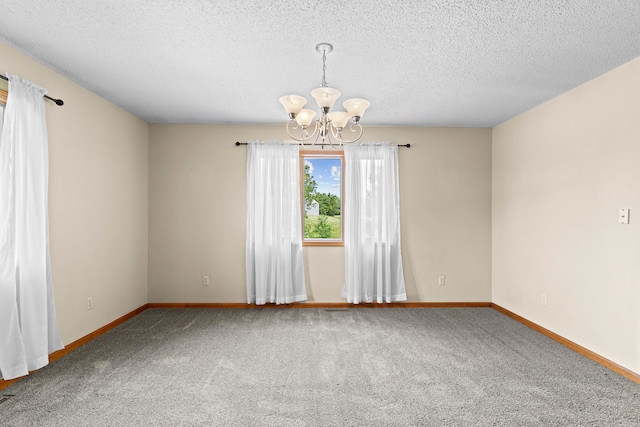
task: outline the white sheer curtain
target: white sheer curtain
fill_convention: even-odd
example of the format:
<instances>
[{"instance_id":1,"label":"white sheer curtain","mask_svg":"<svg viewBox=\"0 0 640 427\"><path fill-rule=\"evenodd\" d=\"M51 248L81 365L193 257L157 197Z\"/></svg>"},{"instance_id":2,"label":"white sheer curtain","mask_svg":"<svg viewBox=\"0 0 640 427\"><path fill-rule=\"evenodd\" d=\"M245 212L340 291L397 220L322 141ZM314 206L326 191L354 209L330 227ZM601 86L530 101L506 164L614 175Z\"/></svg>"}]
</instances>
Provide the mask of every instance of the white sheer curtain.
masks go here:
<instances>
[{"instance_id":1,"label":"white sheer curtain","mask_svg":"<svg viewBox=\"0 0 640 427\"><path fill-rule=\"evenodd\" d=\"M399 191L397 146L386 143L349 145L344 146L345 166L344 174L345 178L344 224L345 234L345 282L342 295L350 303L357 304L361 302L390 302L406 300L401 251L399 201Z\"/></svg>"},{"instance_id":2,"label":"white sheer curtain","mask_svg":"<svg viewBox=\"0 0 640 427\"><path fill-rule=\"evenodd\" d=\"M262 143L251 140L248 145L247 170L247 231L246 254L246 278L248 304L254 302L259 305L268 303L285 304L307 300L303 266L300 185L299 146L274 142Z\"/></svg>"},{"instance_id":3,"label":"white sheer curtain","mask_svg":"<svg viewBox=\"0 0 640 427\"><path fill-rule=\"evenodd\" d=\"M25 375L48 364L48 355L63 347L57 327L53 294L49 251L48 226L48 145L43 97L45 90L19 77L10 75L8 96L0 142L0 372L5 380Z\"/></svg>"}]
</instances>

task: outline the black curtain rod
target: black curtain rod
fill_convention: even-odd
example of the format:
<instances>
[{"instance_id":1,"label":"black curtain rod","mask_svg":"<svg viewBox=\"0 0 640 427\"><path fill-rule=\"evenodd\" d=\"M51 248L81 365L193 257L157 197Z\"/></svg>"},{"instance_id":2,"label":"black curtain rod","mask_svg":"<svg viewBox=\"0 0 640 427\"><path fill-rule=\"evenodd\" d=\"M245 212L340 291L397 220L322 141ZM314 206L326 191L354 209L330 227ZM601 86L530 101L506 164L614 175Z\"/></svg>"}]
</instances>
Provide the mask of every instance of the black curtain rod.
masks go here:
<instances>
[{"instance_id":1,"label":"black curtain rod","mask_svg":"<svg viewBox=\"0 0 640 427\"><path fill-rule=\"evenodd\" d=\"M310 145L312 144L306 145L304 145L305 147L324 146L331 146L331 144L327 143L319 143L321 144L316 144ZM235 144L237 146L244 145L248 145L248 143L246 142L242 142L236 141ZM403 147L410 148L411 146L409 143L407 144L397 144L398 147ZM303 144L297 144L302 146Z\"/></svg>"},{"instance_id":2,"label":"black curtain rod","mask_svg":"<svg viewBox=\"0 0 640 427\"><path fill-rule=\"evenodd\" d=\"M45 94L44 97L54 102L59 106L65 105L64 104L63 100L59 99L55 99ZM4 76L5 75L0 74L0 78L4 79L4 80L8 81L8 77Z\"/></svg>"}]
</instances>

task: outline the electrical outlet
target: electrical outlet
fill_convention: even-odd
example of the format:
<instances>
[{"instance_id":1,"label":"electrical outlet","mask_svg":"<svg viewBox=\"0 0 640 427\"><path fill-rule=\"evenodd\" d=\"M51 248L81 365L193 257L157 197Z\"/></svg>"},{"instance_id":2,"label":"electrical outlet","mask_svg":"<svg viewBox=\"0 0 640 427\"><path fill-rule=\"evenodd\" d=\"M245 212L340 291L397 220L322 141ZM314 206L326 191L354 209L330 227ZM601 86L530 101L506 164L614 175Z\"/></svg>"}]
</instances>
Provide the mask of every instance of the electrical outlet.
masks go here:
<instances>
[{"instance_id":1,"label":"electrical outlet","mask_svg":"<svg viewBox=\"0 0 640 427\"><path fill-rule=\"evenodd\" d=\"M438 279L438 285L441 286L445 286L445 276L439 276Z\"/></svg>"},{"instance_id":2,"label":"electrical outlet","mask_svg":"<svg viewBox=\"0 0 640 427\"><path fill-rule=\"evenodd\" d=\"M86 309L87 311L92 309L93 308L92 301L92 297L87 297L86 302Z\"/></svg>"},{"instance_id":3,"label":"electrical outlet","mask_svg":"<svg viewBox=\"0 0 640 427\"><path fill-rule=\"evenodd\" d=\"M202 285L203 286L209 286L210 282L210 280L209 276L203 276Z\"/></svg>"},{"instance_id":4,"label":"electrical outlet","mask_svg":"<svg viewBox=\"0 0 640 427\"><path fill-rule=\"evenodd\" d=\"M547 304L547 296L546 294L542 294L541 297L541 304L544 306L548 305Z\"/></svg>"}]
</instances>

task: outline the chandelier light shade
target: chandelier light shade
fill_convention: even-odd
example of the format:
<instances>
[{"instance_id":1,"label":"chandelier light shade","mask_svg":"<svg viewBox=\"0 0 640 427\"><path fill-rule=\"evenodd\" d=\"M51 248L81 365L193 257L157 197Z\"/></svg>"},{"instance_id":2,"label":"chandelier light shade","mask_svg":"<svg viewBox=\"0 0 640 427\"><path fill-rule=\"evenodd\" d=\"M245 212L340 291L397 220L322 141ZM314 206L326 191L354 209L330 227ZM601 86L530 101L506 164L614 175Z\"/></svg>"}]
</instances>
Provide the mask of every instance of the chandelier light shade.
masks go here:
<instances>
[{"instance_id":1,"label":"chandelier light shade","mask_svg":"<svg viewBox=\"0 0 640 427\"><path fill-rule=\"evenodd\" d=\"M307 102L307 101L304 97L295 95L288 95L280 98L280 103L284 106L285 110L289 115L293 114L294 116L297 115Z\"/></svg>"},{"instance_id":2,"label":"chandelier light shade","mask_svg":"<svg viewBox=\"0 0 640 427\"><path fill-rule=\"evenodd\" d=\"M330 123L336 128L344 128L351 116L348 112L338 111L334 111L336 112L331 112L327 114Z\"/></svg>"},{"instance_id":3,"label":"chandelier light shade","mask_svg":"<svg viewBox=\"0 0 640 427\"><path fill-rule=\"evenodd\" d=\"M357 123L366 110L371 104L366 100L362 99L355 98L357 99L352 99L345 101L343 105L349 115L350 114Z\"/></svg>"},{"instance_id":4,"label":"chandelier light shade","mask_svg":"<svg viewBox=\"0 0 640 427\"><path fill-rule=\"evenodd\" d=\"M316 101L318 107L323 108L332 108L336 101L342 94L337 90L329 87L320 87L313 90L311 94Z\"/></svg>"},{"instance_id":5,"label":"chandelier light shade","mask_svg":"<svg viewBox=\"0 0 640 427\"><path fill-rule=\"evenodd\" d=\"M313 120L316 114L316 112L312 110L308 109L302 109L295 118L296 123L301 126L309 126Z\"/></svg>"},{"instance_id":6,"label":"chandelier light shade","mask_svg":"<svg viewBox=\"0 0 640 427\"><path fill-rule=\"evenodd\" d=\"M302 108L307 104L306 98L296 95L286 95L279 99L290 119L287 123L286 130L290 137L302 143L309 142L313 146L319 139L322 144L328 143L335 148L339 147L344 143L352 143L357 141L361 138L363 131L360 120L370 104L367 100L358 98L350 99L344 102L343 106L346 111L331 111L341 94L337 89L329 87L326 81L326 55L334 49L330 43L321 43L316 46L316 50L323 55L323 73L321 86L310 92L320 110L320 117L314 121L316 114L314 110ZM353 137L343 138L343 132L346 128Z\"/></svg>"}]
</instances>

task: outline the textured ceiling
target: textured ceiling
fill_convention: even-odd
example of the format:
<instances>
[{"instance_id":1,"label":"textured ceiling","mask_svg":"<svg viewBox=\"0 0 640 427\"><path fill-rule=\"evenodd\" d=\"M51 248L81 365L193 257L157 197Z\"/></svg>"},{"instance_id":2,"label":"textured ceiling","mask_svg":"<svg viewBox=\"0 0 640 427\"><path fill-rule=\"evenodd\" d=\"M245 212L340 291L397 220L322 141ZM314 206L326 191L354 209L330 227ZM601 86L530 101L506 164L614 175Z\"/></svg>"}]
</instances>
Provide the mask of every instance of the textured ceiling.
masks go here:
<instances>
[{"instance_id":1,"label":"textured ceiling","mask_svg":"<svg viewBox=\"0 0 640 427\"><path fill-rule=\"evenodd\" d=\"M309 92L322 81L322 61L314 46L321 41L334 44L334 51L327 56L327 83L343 92L340 102L353 97L365 97L373 104L362 119L363 124L465 127L492 127L640 55L640 0L374 0L366 1L332 0L303 1L289 0L57 0L0 0L0 39L83 86L149 122L192 123L283 123L287 118L278 100L283 94L301 94L316 108ZM50 88L51 95L65 99L64 94Z\"/></svg>"}]
</instances>

